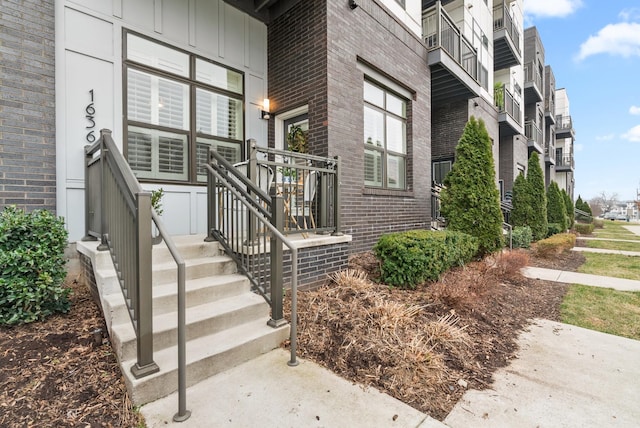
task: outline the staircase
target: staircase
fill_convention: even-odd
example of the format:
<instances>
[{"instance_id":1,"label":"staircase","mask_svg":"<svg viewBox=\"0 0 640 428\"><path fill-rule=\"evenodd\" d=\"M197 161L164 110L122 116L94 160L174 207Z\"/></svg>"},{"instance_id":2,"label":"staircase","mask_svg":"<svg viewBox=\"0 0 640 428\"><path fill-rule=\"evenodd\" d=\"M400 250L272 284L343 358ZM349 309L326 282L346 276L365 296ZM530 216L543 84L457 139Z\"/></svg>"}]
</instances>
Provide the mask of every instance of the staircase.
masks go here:
<instances>
[{"instance_id":1,"label":"staircase","mask_svg":"<svg viewBox=\"0 0 640 428\"><path fill-rule=\"evenodd\" d=\"M235 263L222 252L217 242L204 242L204 236L191 236L174 237L175 243L186 262L186 357L188 386L249 360L276 347L289 336L289 325L273 328L267 325L270 315L270 307L261 296L251 292L248 279L237 273ZM138 406L175 392L178 386L177 333L177 299L176 266L164 243L153 247L153 333L154 360L161 371L136 380L129 369L136 363L136 339L133 327L109 252L95 250L99 242L78 242L77 247L79 252L90 258L110 338L121 367L132 401Z\"/></svg>"}]
</instances>

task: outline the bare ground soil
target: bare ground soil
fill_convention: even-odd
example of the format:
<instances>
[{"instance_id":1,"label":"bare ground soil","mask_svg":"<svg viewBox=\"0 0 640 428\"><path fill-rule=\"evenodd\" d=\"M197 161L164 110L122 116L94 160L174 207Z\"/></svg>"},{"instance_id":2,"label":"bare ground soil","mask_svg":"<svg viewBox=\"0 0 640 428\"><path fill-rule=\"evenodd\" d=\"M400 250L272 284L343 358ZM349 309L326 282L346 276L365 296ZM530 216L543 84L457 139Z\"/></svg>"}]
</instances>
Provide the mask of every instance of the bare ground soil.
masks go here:
<instances>
[{"instance_id":1,"label":"bare ground soil","mask_svg":"<svg viewBox=\"0 0 640 428\"><path fill-rule=\"evenodd\" d=\"M496 269L486 269L486 265L474 264L446 275L440 283L420 285L415 291L393 289L375 282L378 276L377 261L369 252L352 257L351 267L366 273L366 279L353 287L331 286L299 294L299 354L320 364L355 382L380 389L437 418L443 419L467 388L483 389L491 385L493 372L516 356L516 338L531 318L559 319L559 306L567 288L561 284L524 278L505 269L496 278ZM73 278L68 278L67 285L72 289L70 313L53 316L42 322L8 328L0 326L0 427L44 426L71 427L142 427L143 419L130 402L118 364L106 334L104 322L99 309L92 299L86 287ZM554 260L531 259L530 265L574 270L584 261L580 253L569 252Z\"/></svg>"}]
</instances>

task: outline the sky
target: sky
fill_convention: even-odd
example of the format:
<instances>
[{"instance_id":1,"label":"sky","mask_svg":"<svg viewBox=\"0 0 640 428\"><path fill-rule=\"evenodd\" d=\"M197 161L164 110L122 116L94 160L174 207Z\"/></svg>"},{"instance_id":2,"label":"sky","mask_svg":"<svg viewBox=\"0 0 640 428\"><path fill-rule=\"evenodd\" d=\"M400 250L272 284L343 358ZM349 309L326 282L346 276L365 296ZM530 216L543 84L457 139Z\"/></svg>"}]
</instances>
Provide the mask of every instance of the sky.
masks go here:
<instances>
[{"instance_id":1,"label":"sky","mask_svg":"<svg viewBox=\"0 0 640 428\"><path fill-rule=\"evenodd\" d=\"M635 200L640 186L640 0L524 0L525 28L536 25L545 49L545 61L553 70L556 80L556 88L566 88L569 99L573 127L576 133L575 146L575 198L581 195L586 201L606 191L607 196L617 192L618 200Z\"/></svg>"}]
</instances>

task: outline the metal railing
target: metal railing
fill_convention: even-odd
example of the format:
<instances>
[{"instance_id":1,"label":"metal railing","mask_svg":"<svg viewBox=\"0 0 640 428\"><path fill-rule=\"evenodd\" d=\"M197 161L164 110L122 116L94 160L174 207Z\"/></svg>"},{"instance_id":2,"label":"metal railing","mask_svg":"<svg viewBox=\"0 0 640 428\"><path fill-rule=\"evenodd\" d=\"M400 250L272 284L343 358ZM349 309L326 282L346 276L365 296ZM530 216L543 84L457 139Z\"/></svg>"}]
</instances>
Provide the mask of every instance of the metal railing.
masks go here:
<instances>
[{"instance_id":1,"label":"metal railing","mask_svg":"<svg viewBox=\"0 0 640 428\"><path fill-rule=\"evenodd\" d=\"M576 220L581 220L590 222L594 221L592 215L585 211L575 208L574 209L574 213Z\"/></svg>"},{"instance_id":2,"label":"metal railing","mask_svg":"<svg viewBox=\"0 0 640 428\"><path fill-rule=\"evenodd\" d=\"M545 111L545 113L550 113L554 118L555 120L555 104L554 100L550 97L546 97L544 101Z\"/></svg>"},{"instance_id":3,"label":"metal railing","mask_svg":"<svg viewBox=\"0 0 640 428\"><path fill-rule=\"evenodd\" d=\"M572 123L572 117L569 115L556 115L556 133L563 130L570 130L573 128Z\"/></svg>"},{"instance_id":4,"label":"metal railing","mask_svg":"<svg viewBox=\"0 0 640 428\"><path fill-rule=\"evenodd\" d=\"M275 328L286 324L283 312L284 280L284 265L283 244L291 251L291 357L288 364L292 366L297 365L296 354L297 316L298 252L296 245L283 235L285 210L283 195L270 196L257 185L259 175L253 173L259 171L258 166L250 162L246 176L213 149L209 152L209 163L204 165L207 172L207 189L208 193L207 216L208 241L216 240L221 244L225 251L236 263L240 271L249 278L253 290L258 292L271 305L271 318L267 324Z\"/></svg>"},{"instance_id":5,"label":"metal railing","mask_svg":"<svg viewBox=\"0 0 640 428\"><path fill-rule=\"evenodd\" d=\"M498 108L500 112L505 112L511 116L518 124L521 124L521 107L519 102L515 100L511 92L507 89L504 83L501 87L496 89L495 100L495 104Z\"/></svg>"},{"instance_id":6,"label":"metal railing","mask_svg":"<svg viewBox=\"0 0 640 428\"><path fill-rule=\"evenodd\" d=\"M179 371L179 410L173 418L177 421L186 420L191 414L186 408L185 327L185 265L159 218L152 209L150 192L143 190L112 138L110 130L103 129L99 140L85 148L85 239L100 239L99 251L109 250L128 309L136 336L137 360L131 370L136 379L156 373L160 369L153 359L152 296L152 236L151 227L153 221L177 264L178 274L178 349Z\"/></svg>"},{"instance_id":7,"label":"metal railing","mask_svg":"<svg viewBox=\"0 0 640 428\"><path fill-rule=\"evenodd\" d=\"M474 80L478 81L478 61L476 49L472 45L461 32L460 30L442 7L440 0L438 0L434 8L428 10L423 13L423 31L425 43L429 49L443 48Z\"/></svg>"},{"instance_id":8,"label":"metal railing","mask_svg":"<svg viewBox=\"0 0 640 428\"><path fill-rule=\"evenodd\" d=\"M519 55L520 53L520 48L519 43L520 37L520 33L510 14L505 1L499 3L494 8L493 12L494 22L494 32L504 28L509 35Z\"/></svg>"},{"instance_id":9,"label":"metal railing","mask_svg":"<svg viewBox=\"0 0 640 428\"><path fill-rule=\"evenodd\" d=\"M533 141L537 143L542 149L543 145L543 136L542 132L536 123L530 120L525 122L525 135L528 141Z\"/></svg>"},{"instance_id":10,"label":"metal railing","mask_svg":"<svg viewBox=\"0 0 640 428\"><path fill-rule=\"evenodd\" d=\"M285 233L301 233L304 237L308 232L341 234L341 220L339 215L340 203L340 176L341 170L339 157L329 158L257 146L256 141L251 138L248 142L249 164L256 164L251 170L266 169L273 173L273 182L268 190L283 196L285 208L284 229Z\"/></svg>"},{"instance_id":11,"label":"metal railing","mask_svg":"<svg viewBox=\"0 0 640 428\"><path fill-rule=\"evenodd\" d=\"M538 90L542 93L543 88L542 83L542 76L538 68L534 62L529 62L524 65L524 79L525 83L533 83L537 86Z\"/></svg>"},{"instance_id":12,"label":"metal railing","mask_svg":"<svg viewBox=\"0 0 640 428\"><path fill-rule=\"evenodd\" d=\"M440 211L441 207L440 197L440 193L443 188L444 187L433 182L431 189L431 228L435 230L439 230L445 227L446 223L445 218L441 215Z\"/></svg>"},{"instance_id":13,"label":"metal railing","mask_svg":"<svg viewBox=\"0 0 640 428\"><path fill-rule=\"evenodd\" d=\"M569 154L566 154L562 155L556 155L556 168L561 167L569 167L574 168L574 163L575 163L573 155Z\"/></svg>"}]
</instances>

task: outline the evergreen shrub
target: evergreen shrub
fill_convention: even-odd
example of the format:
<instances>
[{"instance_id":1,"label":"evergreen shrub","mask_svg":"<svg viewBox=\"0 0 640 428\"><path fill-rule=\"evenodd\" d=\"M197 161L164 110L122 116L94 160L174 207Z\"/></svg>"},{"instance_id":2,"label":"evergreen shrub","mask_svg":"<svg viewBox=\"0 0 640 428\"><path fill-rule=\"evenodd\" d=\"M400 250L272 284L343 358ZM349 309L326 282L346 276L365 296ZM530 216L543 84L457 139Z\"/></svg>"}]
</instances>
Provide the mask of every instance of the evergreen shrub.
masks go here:
<instances>
[{"instance_id":1,"label":"evergreen shrub","mask_svg":"<svg viewBox=\"0 0 640 428\"><path fill-rule=\"evenodd\" d=\"M576 223L574 226L576 232L580 233L582 235L591 235L594 229L594 224L590 223Z\"/></svg>"},{"instance_id":2,"label":"evergreen shrub","mask_svg":"<svg viewBox=\"0 0 640 428\"><path fill-rule=\"evenodd\" d=\"M557 234L561 233L565 231L566 230L562 229L562 225L557 223L548 223L548 231L546 237L550 237Z\"/></svg>"},{"instance_id":3,"label":"evergreen shrub","mask_svg":"<svg viewBox=\"0 0 640 428\"><path fill-rule=\"evenodd\" d=\"M453 267L463 265L471 260L478 251L478 243L476 238L464 233L452 231L441 231L415 230L384 235L379 239L373 250L375 254L381 263L381 279L385 284L412 289L417 285L427 280L436 281L441 274Z\"/></svg>"},{"instance_id":4,"label":"evergreen shrub","mask_svg":"<svg viewBox=\"0 0 640 428\"><path fill-rule=\"evenodd\" d=\"M68 299L69 289L63 287L66 271L64 255L68 235L62 219L45 210L38 210L27 213L15 207L6 207L0 214L0 325L11 325L31 322L43 319L47 316L59 312L68 312L70 305Z\"/></svg>"},{"instance_id":5,"label":"evergreen shrub","mask_svg":"<svg viewBox=\"0 0 640 428\"><path fill-rule=\"evenodd\" d=\"M567 219L566 204L564 199L556 182L552 181L547 192L547 217L548 223L557 223L561 227L561 232L565 232L568 228L567 223Z\"/></svg>"},{"instance_id":6,"label":"evergreen shrub","mask_svg":"<svg viewBox=\"0 0 640 428\"><path fill-rule=\"evenodd\" d=\"M560 233L539 241L534 246L534 250L537 256L547 258L561 254L561 253L569 250L575 246L576 236L570 233Z\"/></svg>"},{"instance_id":7,"label":"evergreen shrub","mask_svg":"<svg viewBox=\"0 0 640 428\"><path fill-rule=\"evenodd\" d=\"M512 242L513 248L529 248L531 244L532 240L532 229L528 226L517 226L513 228L512 235Z\"/></svg>"}]
</instances>

